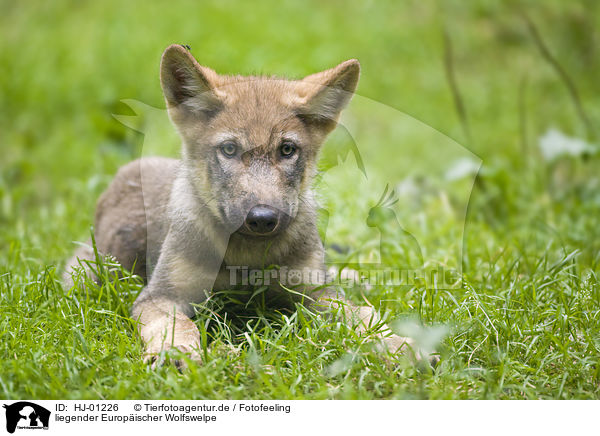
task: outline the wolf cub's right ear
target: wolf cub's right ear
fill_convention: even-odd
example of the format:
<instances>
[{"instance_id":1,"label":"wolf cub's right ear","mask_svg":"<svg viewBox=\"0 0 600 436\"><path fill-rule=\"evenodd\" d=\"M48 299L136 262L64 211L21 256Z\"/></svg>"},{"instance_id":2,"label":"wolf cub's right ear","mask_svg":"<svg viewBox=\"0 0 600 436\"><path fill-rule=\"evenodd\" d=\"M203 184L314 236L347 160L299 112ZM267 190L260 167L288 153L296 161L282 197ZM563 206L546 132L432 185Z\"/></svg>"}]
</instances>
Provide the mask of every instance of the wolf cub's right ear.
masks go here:
<instances>
[{"instance_id":1,"label":"wolf cub's right ear","mask_svg":"<svg viewBox=\"0 0 600 436\"><path fill-rule=\"evenodd\" d=\"M187 49L175 44L168 47L164 52L161 59L160 76L161 84L170 114L175 116L200 115L211 117L223 107L223 97L216 89L218 85L219 77L216 72L199 64Z\"/></svg>"}]
</instances>

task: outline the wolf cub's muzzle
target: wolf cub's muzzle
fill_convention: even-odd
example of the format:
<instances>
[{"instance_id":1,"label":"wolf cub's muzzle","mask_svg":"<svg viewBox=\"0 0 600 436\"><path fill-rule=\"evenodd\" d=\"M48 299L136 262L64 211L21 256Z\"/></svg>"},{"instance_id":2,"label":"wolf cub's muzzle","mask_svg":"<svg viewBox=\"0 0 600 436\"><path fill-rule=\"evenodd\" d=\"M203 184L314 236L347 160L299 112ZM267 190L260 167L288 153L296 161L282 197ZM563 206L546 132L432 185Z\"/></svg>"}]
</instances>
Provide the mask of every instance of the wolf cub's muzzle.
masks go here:
<instances>
[{"instance_id":1,"label":"wolf cub's muzzle","mask_svg":"<svg viewBox=\"0 0 600 436\"><path fill-rule=\"evenodd\" d=\"M272 236L284 230L288 225L290 220L290 216L271 206L261 204L255 206L249 211L243 224L239 231L244 234L254 236Z\"/></svg>"}]
</instances>

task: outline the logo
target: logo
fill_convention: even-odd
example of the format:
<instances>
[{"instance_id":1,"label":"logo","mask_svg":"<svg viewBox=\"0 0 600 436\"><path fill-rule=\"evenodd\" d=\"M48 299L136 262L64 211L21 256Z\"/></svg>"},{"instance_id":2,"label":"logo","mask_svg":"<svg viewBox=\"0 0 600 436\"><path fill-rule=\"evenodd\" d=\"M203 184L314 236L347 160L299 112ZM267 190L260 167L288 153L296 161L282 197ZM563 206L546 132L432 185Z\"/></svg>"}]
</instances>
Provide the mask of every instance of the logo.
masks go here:
<instances>
[{"instance_id":1,"label":"logo","mask_svg":"<svg viewBox=\"0 0 600 436\"><path fill-rule=\"evenodd\" d=\"M11 405L2 405L6 410L6 428L9 433L14 433L16 429L41 429L48 430L49 422L51 412L43 407L31 402L22 401L14 403Z\"/></svg>"}]
</instances>

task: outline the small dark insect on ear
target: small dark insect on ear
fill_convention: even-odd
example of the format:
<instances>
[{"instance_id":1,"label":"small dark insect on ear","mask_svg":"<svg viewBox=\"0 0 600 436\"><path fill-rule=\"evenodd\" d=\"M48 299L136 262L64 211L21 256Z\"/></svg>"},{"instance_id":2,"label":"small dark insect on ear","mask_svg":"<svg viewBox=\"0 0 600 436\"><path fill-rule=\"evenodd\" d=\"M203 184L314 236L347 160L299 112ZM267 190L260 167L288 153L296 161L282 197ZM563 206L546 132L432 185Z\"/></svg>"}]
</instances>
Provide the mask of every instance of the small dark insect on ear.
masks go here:
<instances>
[{"instance_id":1,"label":"small dark insect on ear","mask_svg":"<svg viewBox=\"0 0 600 436\"><path fill-rule=\"evenodd\" d=\"M191 51L191 46L187 44L181 44L179 45L189 51Z\"/></svg>"}]
</instances>

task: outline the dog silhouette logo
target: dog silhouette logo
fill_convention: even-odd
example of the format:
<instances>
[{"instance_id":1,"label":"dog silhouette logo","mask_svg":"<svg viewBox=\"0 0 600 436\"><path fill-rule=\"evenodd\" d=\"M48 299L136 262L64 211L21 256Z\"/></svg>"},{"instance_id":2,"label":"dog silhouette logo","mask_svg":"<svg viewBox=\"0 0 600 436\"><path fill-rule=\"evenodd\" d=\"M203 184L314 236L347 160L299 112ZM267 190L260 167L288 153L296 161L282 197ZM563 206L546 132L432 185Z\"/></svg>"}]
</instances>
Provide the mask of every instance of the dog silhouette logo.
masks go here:
<instances>
[{"instance_id":1,"label":"dog silhouette logo","mask_svg":"<svg viewBox=\"0 0 600 436\"><path fill-rule=\"evenodd\" d=\"M50 416L51 412L43 407L31 402L21 401L23 402L17 402L10 405L2 405L6 410L6 428L9 433L14 433L17 428L22 429L48 429Z\"/></svg>"}]
</instances>

